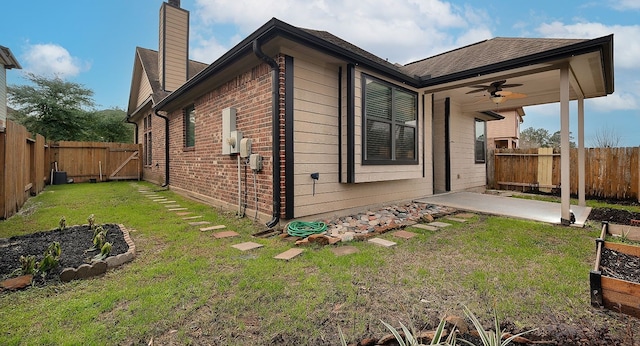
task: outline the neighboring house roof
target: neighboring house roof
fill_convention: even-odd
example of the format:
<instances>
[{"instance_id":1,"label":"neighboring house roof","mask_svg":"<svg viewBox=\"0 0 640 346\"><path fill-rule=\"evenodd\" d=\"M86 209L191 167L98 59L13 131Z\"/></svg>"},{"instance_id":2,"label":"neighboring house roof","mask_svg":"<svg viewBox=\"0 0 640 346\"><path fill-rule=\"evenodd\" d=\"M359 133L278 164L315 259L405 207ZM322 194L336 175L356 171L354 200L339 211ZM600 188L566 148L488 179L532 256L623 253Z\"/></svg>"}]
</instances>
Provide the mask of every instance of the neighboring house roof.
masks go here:
<instances>
[{"instance_id":1,"label":"neighboring house roof","mask_svg":"<svg viewBox=\"0 0 640 346\"><path fill-rule=\"evenodd\" d=\"M416 88L429 87L523 67L571 58L576 55L597 52L602 55L601 67L604 78L604 89L607 94L613 93L613 36L610 35L590 40L522 38L496 38L444 53L403 66L391 63L327 32L300 28L273 18L251 34L193 78L155 105L161 109L192 90L205 80L220 73L235 62L252 54L254 42L261 46L268 46L271 41L279 37L303 45L365 68L373 69L380 74Z\"/></svg>"},{"instance_id":2,"label":"neighboring house roof","mask_svg":"<svg viewBox=\"0 0 640 346\"><path fill-rule=\"evenodd\" d=\"M0 45L0 64L2 64L3 65L5 69L11 69L13 68L22 69L22 68L17 60L9 48Z\"/></svg>"}]
</instances>

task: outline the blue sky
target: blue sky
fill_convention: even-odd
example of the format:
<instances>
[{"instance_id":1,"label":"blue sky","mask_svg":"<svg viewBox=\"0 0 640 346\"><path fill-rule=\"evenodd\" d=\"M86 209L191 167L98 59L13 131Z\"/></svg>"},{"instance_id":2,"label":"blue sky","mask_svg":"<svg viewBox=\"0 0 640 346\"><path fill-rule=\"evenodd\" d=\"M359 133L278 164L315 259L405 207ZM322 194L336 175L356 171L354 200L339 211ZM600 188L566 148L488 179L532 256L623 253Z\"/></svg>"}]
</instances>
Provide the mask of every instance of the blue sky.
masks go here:
<instances>
[{"instance_id":1,"label":"blue sky","mask_svg":"<svg viewBox=\"0 0 640 346\"><path fill-rule=\"evenodd\" d=\"M594 38L614 33L615 93L609 97L585 101L585 139L588 147L597 131L609 129L620 137L620 146L640 146L640 0L560 1L547 0L510 2L499 1L387 0L352 1L330 0L181 0L181 6L191 12L190 57L209 64L271 18L275 17L296 26L325 30L392 62L405 63L493 37L541 37ZM21 0L4 4L0 24L0 45L11 48L24 70L8 70L8 84L24 84L24 71L40 74L57 74L67 80L79 83L92 90L99 109L117 107L126 109L131 81L135 46L157 49L158 11L162 0ZM559 105L526 107L524 127L544 128L552 132L560 130ZM577 136L576 105L572 103L571 132Z\"/></svg>"}]
</instances>

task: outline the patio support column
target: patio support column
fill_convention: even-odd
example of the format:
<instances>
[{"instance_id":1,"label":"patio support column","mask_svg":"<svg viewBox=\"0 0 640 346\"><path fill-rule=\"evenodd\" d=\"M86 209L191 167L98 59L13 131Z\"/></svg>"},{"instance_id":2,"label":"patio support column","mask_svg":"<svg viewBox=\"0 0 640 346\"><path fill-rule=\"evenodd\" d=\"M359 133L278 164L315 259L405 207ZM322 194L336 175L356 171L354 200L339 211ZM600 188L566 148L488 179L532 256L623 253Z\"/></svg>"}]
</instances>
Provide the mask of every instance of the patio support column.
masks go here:
<instances>
[{"instance_id":1,"label":"patio support column","mask_svg":"<svg viewBox=\"0 0 640 346\"><path fill-rule=\"evenodd\" d=\"M570 158L569 123L569 105L570 97L569 90L570 86L569 79L569 69L567 65L560 68L560 92L561 138L561 168L561 224L566 225L570 225Z\"/></svg>"},{"instance_id":2,"label":"patio support column","mask_svg":"<svg viewBox=\"0 0 640 346\"><path fill-rule=\"evenodd\" d=\"M578 101L578 181L578 193L579 201L578 205L584 207L586 206L585 193L585 158L584 135L584 98L579 96Z\"/></svg>"}]
</instances>

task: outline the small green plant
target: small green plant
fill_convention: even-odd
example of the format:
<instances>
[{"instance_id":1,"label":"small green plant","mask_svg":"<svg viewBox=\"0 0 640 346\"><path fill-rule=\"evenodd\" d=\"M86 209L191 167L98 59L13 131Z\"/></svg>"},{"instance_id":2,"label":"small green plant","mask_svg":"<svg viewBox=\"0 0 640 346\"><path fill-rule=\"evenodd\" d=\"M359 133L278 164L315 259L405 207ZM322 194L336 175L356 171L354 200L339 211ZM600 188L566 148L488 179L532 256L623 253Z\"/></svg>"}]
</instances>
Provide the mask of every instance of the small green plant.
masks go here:
<instances>
[{"instance_id":1,"label":"small green plant","mask_svg":"<svg viewBox=\"0 0 640 346\"><path fill-rule=\"evenodd\" d=\"M108 257L110 253L112 248L112 244L108 242L106 242L102 247L100 253L93 257L93 261L98 261L103 260Z\"/></svg>"},{"instance_id":2,"label":"small green plant","mask_svg":"<svg viewBox=\"0 0 640 346\"><path fill-rule=\"evenodd\" d=\"M21 275L26 275L33 274L35 273L36 263L36 259L34 255L30 255L26 256L20 256L21 269L20 267L20 269Z\"/></svg>"},{"instance_id":3,"label":"small green plant","mask_svg":"<svg viewBox=\"0 0 640 346\"><path fill-rule=\"evenodd\" d=\"M61 248L59 242L52 242L45 251L43 259L39 262L38 267L38 272L43 276L53 269L58 266L61 253Z\"/></svg>"},{"instance_id":4,"label":"small green plant","mask_svg":"<svg viewBox=\"0 0 640 346\"><path fill-rule=\"evenodd\" d=\"M338 331L340 339L341 345L342 346L347 346L347 343L343 331L342 333L342 329L338 326Z\"/></svg>"},{"instance_id":5,"label":"small green plant","mask_svg":"<svg viewBox=\"0 0 640 346\"><path fill-rule=\"evenodd\" d=\"M93 246L92 248L88 249L88 251L92 251L101 250L104 245L106 242L107 232L109 232L100 226L97 226L94 231Z\"/></svg>"},{"instance_id":6,"label":"small green plant","mask_svg":"<svg viewBox=\"0 0 640 346\"><path fill-rule=\"evenodd\" d=\"M64 230L66 227L66 219L63 215L59 221L59 228L60 230Z\"/></svg>"},{"instance_id":7,"label":"small green plant","mask_svg":"<svg viewBox=\"0 0 640 346\"><path fill-rule=\"evenodd\" d=\"M94 214L91 214L87 219L88 224L91 230L94 230L95 226L95 218Z\"/></svg>"},{"instance_id":8,"label":"small green plant","mask_svg":"<svg viewBox=\"0 0 640 346\"><path fill-rule=\"evenodd\" d=\"M537 328L533 329L514 335L512 335L504 340L502 340L503 336L503 332L500 330L500 326L496 311L494 309L494 319L495 331L485 330L480 322L476 316L465 306L463 306L464 312L467 317L471 320L484 346L504 346L509 344L517 338L523 335L531 332L537 330ZM473 344L465 340L461 340L468 344L473 346Z\"/></svg>"}]
</instances>

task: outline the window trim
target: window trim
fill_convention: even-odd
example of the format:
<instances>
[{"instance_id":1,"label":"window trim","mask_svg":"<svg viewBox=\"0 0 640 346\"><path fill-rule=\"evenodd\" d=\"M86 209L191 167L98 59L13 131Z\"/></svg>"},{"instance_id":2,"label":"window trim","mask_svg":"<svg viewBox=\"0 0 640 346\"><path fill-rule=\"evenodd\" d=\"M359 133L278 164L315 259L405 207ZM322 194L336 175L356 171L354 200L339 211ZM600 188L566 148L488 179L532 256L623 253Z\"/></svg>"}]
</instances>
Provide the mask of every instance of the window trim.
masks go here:
<instances>
[{"instance_id":1,"label":"window trim","mask_svg":"<svg viewBox=\"0 0 640 346\"><path fill-rule=\"evenodd\" d=\"M191 104L183 109L183 151L195 150L196 141L195 132L196 128L195 117L196 116L195 111L195 105ZM190 121L189 118L191 112L194 112L193 135L193 145L188 145L189 139L189 125Z\"/></svg>"},{"instance_id":2,"label":"window trim","mask_svg":"<svg viewBox=\"0 0 640 346\"><path fill-rule=\"evenodd\" d=\"M477 164L485 164L487 155L487 132L486 121L476 118L474 120L474 162ZM477 156L477 149L479 141L478 138L478 123L483 123L483 133L484 137L482 141L483 149L482 147L483 157L480 161Z\"/></svg>"},{"instance_id":3,"label":"window trim","mask_svg":"<svg viewBox=\"0 0 640 346\"><path fill-rule=\"evenodd\" d=\"M361 165L419 165L419 146L420 128L418 104L418 93L414 91L389 82L365 73L361 73L361 93L362 103L361 142L362 154ZM369 80L390 87L392 92L391 101L392 105L391 118L387 123L392 125L391 134L392 138L391 145L391 159L367 159L367 130L366 132L368 116L367 118L366 90L367 80ZM393 109L396 91L401 91L410 94L414 96L415 116L415 126L401 125L395 119L395 113ZM397 126L409 127L415 129L414 144L413 142L414 155L414 159L399 159L395 158L395 151L396 145L395 138L395 131ZM377 122L377 118L373 118Z\"/></svg>"},{"instance_id":4,"label":"window trim","mask_svg":"<svg viewBox=\"0 0 640 346\"><path fill-rule=\"evenodd\" d=\"M150 167L153 165L152 146L152 122L151 113L143 118L144 125L143 130L143 140L144 142L143 147L144 151L143 162L145 167Z\"/></svg>"}]
</instances>

